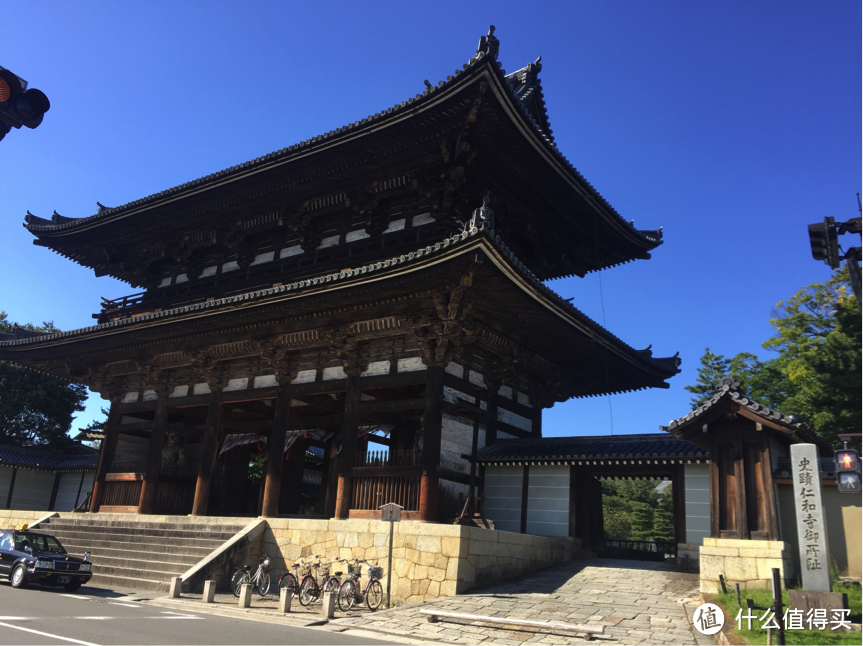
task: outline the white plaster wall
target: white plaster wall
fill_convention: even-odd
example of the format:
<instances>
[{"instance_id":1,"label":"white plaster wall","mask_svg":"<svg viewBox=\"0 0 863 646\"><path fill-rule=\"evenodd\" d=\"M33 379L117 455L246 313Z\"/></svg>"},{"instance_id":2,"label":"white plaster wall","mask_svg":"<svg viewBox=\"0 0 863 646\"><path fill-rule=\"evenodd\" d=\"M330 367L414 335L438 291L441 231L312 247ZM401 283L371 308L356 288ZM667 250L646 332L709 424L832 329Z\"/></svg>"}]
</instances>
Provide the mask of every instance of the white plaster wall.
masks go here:
<instances>
[{"instance_id":1,"label":"white plaster wall","mask_svg":"<svg viewBox=\"0 0 863 646\"><path fill-rule=\"evenodd\" d=\"M570 466L537 466L531 465L529 472L527 518L526 532L529 534L551 536L569 536L570 482Z\"/></svg>"},{"instance_id":2,"label":"white plaster wall","mask_svg":"<svg viewBox=\"0 0 863 646\"><path fill-rule=\"evenodd\" d=\"M94 478L94 472L66 472L61 474L61 479L53 511L62 512L68 512L73 510L76 505L76 499L80 487L80 496L77 501L79 504L90 490L91 492Z\"/></svg>"},{"instance_id":3,"label":"white plaster wall","mask_svg":"<svg viewBox=\"0 0 863 646\"><path fill-rule=\"evenodd\" d=\"M505 531L520 532L523 473L523 467L497 466L487 466L485 470L485 485L484 492L486 497L485 508L486 516L494 522L497 529Z\"/></svg>"},{"instance_id":4,"label":"white plaster wall","mask_svg":"<svg viewBox=\"0 0 863 646\"><path fill-rule=\"evenodd\" d=\"M470 454L472 449L473 424L459 418L444 415L442 420L441 443L441 467L450 469L467 474L470 470L469 462L460 457L464 454Z\"/></svg>"},{"instance_id":5,"label":"white plaster wall","mask_svg":"<svg viewBox=\"0 0 863 646\"><path fill-rule=\"evenodd\" d=\"M515 413L498 406L498 420L502 421L519 429L530 432L532 429L532 421Z\"/></svg>"},{"instance_id":6,"label":"white plaster wall","mask_svg":"<svg viewBox=\"0 0 863 646\"><path fill-rule=\"evenodd\" d=\"M18 468L13 490L11 508L18 510L48 510L55 477L53 472L29 470Z\"/></svg>"},{"instance_id":7,"label":"white plaster wall","mask_svg":"<svg viewBox=\"0 0 863 646\"><path fill-rule=\"evenodd\" d=\"M14 468L8 467L0 467L0 509L5 509L9 490L9 486Z\"/></svg>"},{"instance_id":8,"label":"white plaster wall","mask_svg":"<svg viewBox=\"0 0 863 646\"><path fill-rule=\"evenodd\" d=\"M704 538L710 538L710 502L709 479L709 464L684 464L684 483L686 543L701 545Z\"/></svg>"}]
</instances>

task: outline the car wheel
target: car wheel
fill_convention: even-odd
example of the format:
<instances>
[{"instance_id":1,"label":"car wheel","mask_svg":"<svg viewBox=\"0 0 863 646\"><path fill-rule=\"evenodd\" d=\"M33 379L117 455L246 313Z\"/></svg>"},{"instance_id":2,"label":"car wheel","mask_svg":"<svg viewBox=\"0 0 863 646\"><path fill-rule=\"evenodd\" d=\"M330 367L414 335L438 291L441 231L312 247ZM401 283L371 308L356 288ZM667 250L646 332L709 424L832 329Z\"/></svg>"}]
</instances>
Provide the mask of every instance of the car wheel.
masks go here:
<instances>
[{"instance_id":1,"label":"car wheel","mask_svg":"<svg viewBox=\"0 0 863 646\"><path fill-rule=\"evenodd\" d=\"M64 584L64 587L67 592L75 592L81 587L81 583L79 582L72 582L74 583L70 583Z\"/></svg>"},{"instance_id":2,"label":"car wheel","mask_svg":"<svg viewBox=\"0 0 863 646\"><path fill-rule=\"evenodd\" d=\"M11 582L13 588L23 588L27 586L26 571L25 567L19 564L13 571L10 578Z\"/></svg>"}]
</instances>

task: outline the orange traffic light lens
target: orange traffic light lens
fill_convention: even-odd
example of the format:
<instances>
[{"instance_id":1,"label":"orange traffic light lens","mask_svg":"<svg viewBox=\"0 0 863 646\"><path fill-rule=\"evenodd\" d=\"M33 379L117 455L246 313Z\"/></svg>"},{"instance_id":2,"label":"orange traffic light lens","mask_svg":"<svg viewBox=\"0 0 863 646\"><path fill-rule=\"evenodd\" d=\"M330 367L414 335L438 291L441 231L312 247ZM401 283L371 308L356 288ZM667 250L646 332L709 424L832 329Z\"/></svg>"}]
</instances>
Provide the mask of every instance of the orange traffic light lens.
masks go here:
<instances>
[{"instance_id":1,"label":"orange traffic light lens","mask_svg":"<svg viewBox=\"0 0 863 646\"><path fill-rule=\"evenodd\" d=\"M4 103L10 98L11 94L11 90L6 80L0 77L0 103Z\"/></svg>"},{"instance_id":2,"label":"orange traffic light lens","mask_svg":"<svg viewBox=\"0 0 863 646\"><path fill-rule=\"evenodd\" d=\"M843 466L847 469L850 469L852 466L852 460L851 456L847 453L845 453L842 457Z\"/></svg>"}]
</instances>

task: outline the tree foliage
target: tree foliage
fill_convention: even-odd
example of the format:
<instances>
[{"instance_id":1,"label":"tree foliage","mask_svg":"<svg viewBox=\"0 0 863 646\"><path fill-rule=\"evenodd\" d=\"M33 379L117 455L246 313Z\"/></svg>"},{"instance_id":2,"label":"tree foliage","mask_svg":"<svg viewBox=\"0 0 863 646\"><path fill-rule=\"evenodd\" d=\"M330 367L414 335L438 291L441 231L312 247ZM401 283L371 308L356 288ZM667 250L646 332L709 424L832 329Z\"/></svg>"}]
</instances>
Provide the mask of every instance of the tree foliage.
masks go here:
<instances>
[{"instance_id":1,"label":"tree foliage","mask_svg":"<svg viewBox=\"0 0 863 646\"><path fill-rule=\"evenodd\" d=\"M83 404L88 395L86 386L78 384L71 384L59 379L16 366L0 360L0 444L16 446L33 446L59 452L67 449L74 443L67 435L74 419L74 413L85 410ZM41 326L27 324L19 326L29 330L48 332L57 331L52 322L44 322ZM11 332L16 324L9 321L6 312L0 312L0 332Z\"/></svg>"},{"instance_id":2,"label":"tree foliage","mask_svg":"<svg viewBox=\"0 0 863 646\"><path fill-rule=\"evenodd\" d=\"M693 410L712 396L716 384L723 376L731 376L741 384L741 388L755 401L800 418L836 447L842 446L837 436L842 433L859 433L861 419L861 310L859 301L850 293L850 283L847 269L841 268L825 283L815 283L800 290L788 299L777 304L770 321L775 334L762 344L765 349L776 353L775 357L762 361L750 353L740 353L730 360L707 349L702 359L696 384L685 388L698 396L693 398Z\"/></svg>"},{"instance_id":3,"label":"tree foliage","mask_svg":"<svg viewBox=\"0 0 863 646\"><path fill-rule=\"evenodd\" d=\"M602 479L604 533L607 539L648 541L654 539L658 541L674 540L673 509L671 488L667 486L662 494L657 494L656 487L662 482L662 478L635 478L631 479L611 478Z\"/></svg>"}]
</instances>

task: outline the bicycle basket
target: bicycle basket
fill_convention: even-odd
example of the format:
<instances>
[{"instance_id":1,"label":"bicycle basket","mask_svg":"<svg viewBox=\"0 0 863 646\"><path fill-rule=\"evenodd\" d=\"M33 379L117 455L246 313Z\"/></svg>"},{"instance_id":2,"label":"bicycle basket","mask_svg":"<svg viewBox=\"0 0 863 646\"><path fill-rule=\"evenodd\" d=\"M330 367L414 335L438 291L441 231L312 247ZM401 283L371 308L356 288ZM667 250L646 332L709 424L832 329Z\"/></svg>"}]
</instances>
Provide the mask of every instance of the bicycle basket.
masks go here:
<instances>
[{"instance_id":1,"label":"bicycle basket","mask_svg":"<svg viewBox=\"0 0 863 646\"><path fill-rule=\"evenodd\" d=\"M359 576L362 574L362 564L358 562L349 564L348 569L350 575L354 575Z\"/></svg>"},{"instance_id":2,"label":"bicycle basket","mask_svg":"<svg viewBox=\"0 0 863 646\"><path fill-rule=\"evenodd\" d=\"M383 567L379 566L371 566L369 569L369 575L371 579L376 580L381 580L384 575L384 571Z\"/></svg>"}]
</instances>

